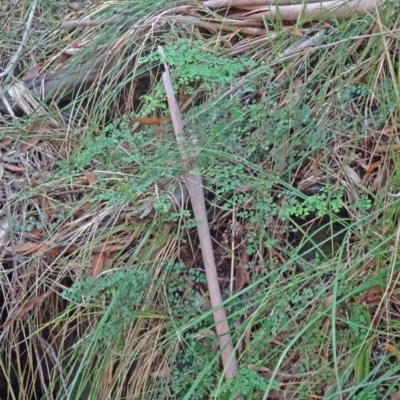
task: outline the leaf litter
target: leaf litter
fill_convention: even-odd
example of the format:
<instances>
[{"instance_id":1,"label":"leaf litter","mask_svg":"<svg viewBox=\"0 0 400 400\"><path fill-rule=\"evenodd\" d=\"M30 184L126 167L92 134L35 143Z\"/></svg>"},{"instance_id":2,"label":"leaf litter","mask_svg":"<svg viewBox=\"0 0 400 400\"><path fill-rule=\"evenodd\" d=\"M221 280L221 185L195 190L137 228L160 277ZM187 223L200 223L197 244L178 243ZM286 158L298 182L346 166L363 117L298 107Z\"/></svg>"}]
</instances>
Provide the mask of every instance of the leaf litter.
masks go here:
<instances>
[{"instance_id":1,"label":"leaf litter","mask_svg":"<svg viewBox=\"0 0 400 400\"><path fill-rule=\"evenodd\" d=\"M73 68L104 53L99 43L105 40L109 54L116 56L113 68L101 85L90 84L78 97L53 95L57 108L46 109L49 124L36 123L34 113L2 119L1 158L3 177L12 187L12 198L2 197L1 219L6 220L5 201L10 206L12 221L1 222L2 272L1 323L8 328L3 352L7 371L15 366L15 354L29 353L28 361L38 359L30 345L39 331L64 366L87 357L95 365L100 348L107 345L121 356L119 360L106 352L109 374L93 378L89 366L82 377L100 387L99 399L115 387L115 398L134 397L152 390L159 398L169 385L188 393L194 378L184 387L181 377L199 374L190 352L197 343L215 355L214 339L198 336L203 331L215 332L209 321L202 325L203 312L190 308L191 302L209 304L196 228L190 222L190 208L183 193L172 202L164 195L183 171L168 169L167 161L160 175L148 153L159 153L158 145L170 146L169 159L174 156L170 141L171 125L157 86L160 76L157 65L134 76L126 68L131 57L147 56L167 25L172 43L182 37L201 38L204 47L219 47L228 55L252 59L268 67L252 81L252 66L225 84L202 86L201 69L177 88L179 105L188 107L187 124L200 128L190 136L199 141L205 154L211 147L216 161L222 148L201 132L216 134L210 124L232 133L224 148L228 154L213 171L204 172L211 231L220 284L229 309L234 341L246 338L239 348L239 383L246 372L254 386L254 399L269 391L274 398L307 398L341 392L333 372L352 371L342 389L352 392L356 380L350 351L362 345L356 337L371 340L370 368L378 373L379 365L394 376L397 364L385 358L386 351L397 357L398 321L395 297L387 295L386 287L395 292L397 241L396 198L388 199L384 192L397 190L396 94L389 89L393 61L382 52L380 43L394 51L397 40L381 32L377 19L357 19L360 29L344 21L345 33L341 36L334 22L305 21L294 26L267 25L277 36L263 37L266 26L258 20L259 9L207 11L205 7L191 6L180 13L153 11L138 25L90 25L83 18L81 28L71 32L73 43L85 43L78 52L65 55L65 43L43 38L47 60L35 59L17 65L16 73L30 80L40 64L46 65L46 71L56 71L63 63ZM86 109L90 120L81 126L56 117L57 109L70 100ZM77 288L76 283L98 294L92 305L62 301L63 290ZM105 125L132 111L135 124L123 119L127 135L102 134ZM27 397L45 393L26 382L36 382L35 368L27 362L23 368ZM137 299L134 289L136 271L150 272L152 279ZM378 392L395 395L395 385L389 377L387 385L377 385ZM223 108L221 96L241 100L241 107ZM150 141L133 141L152 132L151 127L163 130ZM15 89L22 110L30 112L30 103ZM394 16L386 22L386 30L397 31L399 22ZM330 337L335 326L337 342L335 351L323 338ZM102 7L90 5L92 17L102 17ZM320 32L324 41L301 44ZM316 323L301 335L301 328L314 318ZM316 318L321 307L334 316ZM211 386L203 382L204 397L211 396ZM103 138L103 147L96 152L96 137ZM24 340L15 332L16 325L24 328ZM87 340L97 333L101 339L92 345ZM367 137L362 128L366 124L369 132L382 132ZM342 198L334 197L338 186L344 189ZM235 164L243 164L244 170L233 173ZM248 192L238 189L245 183L253 187ZM363 62L378 58L377 67ZM72 312L67 324L59 317ZM394 211L384 219L380 217L388 208ZM385 308L376 326L371 322ZM133 374L129 365L134 365L142 374ZM240 109L247 118L241 127ZM146 165L151 172L140 180ZM184 316L179 313L181 301L185 306ZM341 363L332 363L333 351ZM14 269L11 258L18 260L18 269ZM185 270L179 269L179 260L184 260ZM300 209L301 218L289 213ZM198 330L186 318L200 324ZM247 129L245 136L234 130ZM350 234L361 239L351 242ZM232 228L237 220L241 230ZM151 152L138 151L147 147Z\"/></svg>"}]
</instances>

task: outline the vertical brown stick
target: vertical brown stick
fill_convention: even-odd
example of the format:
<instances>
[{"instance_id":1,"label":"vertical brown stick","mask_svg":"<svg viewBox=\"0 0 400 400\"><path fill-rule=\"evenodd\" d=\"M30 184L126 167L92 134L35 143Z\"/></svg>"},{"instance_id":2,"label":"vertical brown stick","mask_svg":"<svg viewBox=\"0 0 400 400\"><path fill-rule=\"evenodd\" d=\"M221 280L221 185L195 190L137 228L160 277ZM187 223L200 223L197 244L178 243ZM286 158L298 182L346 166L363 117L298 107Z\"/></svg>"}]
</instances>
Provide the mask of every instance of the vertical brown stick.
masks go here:
<instances>
[{"instance_id":1,"label":"vertical brown stick","mask_svg":"<svg viewBox=\"0 0 400 400\"><path fill-rule=\"evenodd\" d=\"M197 222L197 227L210 295L211 304L214 309L214 317L221 355L222 361L225 371L225 378L230 379L235 376L237 369L237 364L228 323L225 310L222 304L222 298L218 280L211 238L207 218L203 189L202 178L200 174L196 173L189 173L185 176L185 180L188 187L195 218ZM189 161L187 142L186 138L183 133L183 122L173 90L168 65L164 62L165 71L162 75L175 133L179 145L182 153L182 160ZM198 171L198 166L195 162L191 162L187 167L189 171ZM164 56L163 50L160 45L159 51L163 58Z\"/></svg>"}]
</instances>

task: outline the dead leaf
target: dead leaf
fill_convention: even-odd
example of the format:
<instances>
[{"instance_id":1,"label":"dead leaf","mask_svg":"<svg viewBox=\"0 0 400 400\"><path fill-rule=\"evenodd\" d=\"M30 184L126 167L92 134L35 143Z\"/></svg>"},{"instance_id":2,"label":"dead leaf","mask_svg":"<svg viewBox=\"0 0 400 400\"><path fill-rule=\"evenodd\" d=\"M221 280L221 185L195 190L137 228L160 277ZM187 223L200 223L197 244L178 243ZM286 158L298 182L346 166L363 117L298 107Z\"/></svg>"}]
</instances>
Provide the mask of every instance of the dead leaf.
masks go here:
<instances>
[{"instance_id":1,"label":"dead leaf","mask_svg":"<svg viewBox=\"0 0 400 400\"><path fill-rule=\"evenodd\" d=\"M361 180L359 176L355 170L349 166L344 166L343 169L347 176L357 185L361 184Z\"/></svg>"},{"instance_id":2,"label":"dead leaf","mask_svg":"<svg viewBox=\"0 0 400 400\"><path fill-rule=\"evenodd\" d=\"M400 361L400 351L395 348L394 346L389 343L386 343L386 348L388 352L396 356L399 361Z\"/></svg>"},{"instance_id":3,"label":"dead leaf","mask_svg":"<svg viewBox=\"0 0 400 400\"><path fill-rule=\"evenodd\" d=\"M42 250L43 250L43 254L47 257L53 258L58 257L61 253L63 249L61 246L57 246L46 244L44 244Z\"/></svg>"},{"instance_id":4,"label":"dead leaf","mask_svg":"<svg viewBox=\"0 0 400 400\"><path fill-rule=\"evenodd\" d=\"M247 282L248 278L248 274L245 270L243 266L240 263L236 268L236 277L235 275L236 281L235 279L236 287L236 291L238 292L243 289L243 288Z\"/></svg>"},{"instance_id":5,"label":"dead leaf","mask_svg":"<svg viewBox=\"0 0 400 400\"><path fill-rule=\"evenodd\" d=\"M268 398L271 400L294 400L293 397L289 397L290 395L284 391L280 391L271 389L268 394Z\"/></svg>"},{"instance_id":6,"label":"dead leaf","mask_svg":"<svg viewBox=\"0 0 400 400\"><path fill-rule=\"evenodd\" d=\"M373 289L369 289L365 294L362 300L363 303L370 304L376 303L380 301L381 301L383 294L382 289L380 288L371 288Z\"/></svg>"},{"instance_id":7,"label":"dead leaf","mask_svg":"<svg viewBox=\"0 0 400 400\"><path fill-rule=\"evenodd\" d=\"M29 242L24 242L14 245L14 248L15 252L22 253L24 253L31 250L37 246L37 243L28 241ZM11 254L13 251L12 247L8 247L5 249L8 254Z\"/></svg>"},{"instance_id":8,"label":"dead leaf","mask_svg":"<svg viewBox=\"0 0 400 400\"><path fill-rule=\"evenodd\" d=\"M35 64L26 74L22 79L25 81L33 80L37 79L40 75L40 72L42 68L42 65L40 64Z\"/></svg>"},{"instance_id":9,"label":"dead leaf","mask_svg":"<svg viewBox=\"0 0 400 400\"><path fill-rule=\"evenodd\" d=\"M82 41L76 40L72 42L71 42L62 52L59 57L59 62L64 63L70 58L76 54L81 51L81 46L82 48L84 44Z\"/></svg>"},{"instance_id":10,"label":"dead leaf","mask_svg":"<svg viewBox=\"0 0 400 400\"><path fill-rule=\"evenodd\" d=\"M400 391L399 391L395 393L394 393L390 400L399 400L400 398Z\"/></svg>"},{"instance_id":11,"label":"dead leaf","mask_svg":"<svg viewBox=\"0 0 400 400\"><path fill-rule=\"evenodd\" d=\"M290 97L287 93L280 102L278 106L278 107L282 107L288 103L289 101Z\"/></svg>"},{"instance_id":12,"label":"dead leaf","mask_svg":"<svg viewBox=\"0 0 400 400\"><path fill-rule=\"evenodd\" d=\"M142 124L143 125L161 125L162 121L163 123L163 118L159 117L138 117L133 119L136 121Z\"/></svg>"},{"instance_id":13,"label":"dead leaf","mask_svg":"<svg viewBox=\"0 0 400 400\"><path fill-rule=\"evenodd\" d=\"M49 221L51 218L51 213L48 201L46 197L42 195L40 196L39 197L39 201L42 207L42 209L46 216L47 221Z\"/></svg>"},{"instance_id":14,"label":"dead leaf","mask_svg":"<svg viewBox=\"0 0 400 400\"><path fill-rule=\"evenodd\" d=\"M94 254L91 266L92 274L93 277L97 277L102 271L105 265L104 254L105 253L96 253L98 254Z\"/></svg>"},{"instance_id":15,"label":"dead leaf","mask_svg":"<svg viewBox=\"0 0 400 400\"><path fill-rule=\"evenodd\" d=\"M374 180L370 186L370 188L371 192L375 192L378 188L382 187L384 181L385 183L388 177L388 172L386 169L382 168L379 168L377 172Z\"/></svg>"},{"instance_id":16,"label":"dead leaf","mask_svg":"<svg viewBox=\"0 0 400 400\"><path fill-rule=\"evenodd\" d=\"M362 181L363 183L367 181L369 177L372 173L382 162L382 160L380 160L373 163L367 168L366 173Z\"/></svg>"},{"instance_id":17,"label":"dead leaf","mask_svg":"<svg viewBox=\"0 0 400 400\"><path fill-rule=\"evenodd\" d=\"M393 127L392 125L388 125L382 129L381 133L385 134L389 134L393 132Z\"/></svg>"},{"instance_id":18,"label":"dead leaf","mask_svg":"<svg viewBox=\"0 0 400 400\"><path fill-rule=\"evenodd\" d=\"M36 246L28 250L23 253L24 256L27 256L38 253L39 251L43 250L43 245L42 243L38 243Z\"/></svg>"},{"instance_id":19,"label":"dead leaf","mask_svg":"<svg viewBox=\"0 0 400 400\"><path fill-rule=\"evenodd\" d=\"M57 257L61 255L66 255L70 254L78 249L78 246L74 244L66 245L58 245L52 242L47 241L42 243L42 250L45 256L48 257Z\"/></svg>"},{"instance_id":20,"label":"dead leaf","mask_svg":"<svg viewBox=\"0 0 400 400\"><path fill-rule=\"evenodd\" d=\"M40 252L44 255L48 257L55 257L61 254L70 254L79 247L74 244L66 245L58 245L54 243L45 241L46 242L34 243L36 242L26 241L18 244L14 246L15 252L20 253L24 255L31 255ZM12 254L13 250L11 246L5 249L7 254Z\"/></svg>"},{"instance_id":21,"label":"dead leaf","mask_svg":"<svg viewBox=\"0 0 400 400\"><path fill-rule=\"evenodd\" d=\"M297 36L302 37L303 35L302 31L299 28L295 27L291 27L289 30L291 33Z\"/></svg>"},{"instance_id":22,"label":"dead leaf","mask_svg":"<svg viewBox=\"0 0 400 400\"><path fill-rule=\"evenodd\" d=\"M12 164L0 164L2 166L6 169L13 172L21 172L25 171L25 168L23 167L16 166Z\"/></svg>"},{"instance_id":23,"label":"dead leaf","mask_svg":"<svg viewBox=\"0 0 400 400\"><path fill-rule=\"evenodd\" d=\"M105 253L109 259L109 260L113 260L119 255L119 251L113 251L115 252Z\"/></svg>"},{"instance_id":24,"label":"dead leaf","mask_svg":"<svg viewBox=\"0 0 400 400\"><path fill-rule=\"evenodd\" d=\"M96 183L96 177L93 172L87 171L83 171L83 173L87 180L90 186Z\"/></svg>"},{"instance_id":25,"label":"dead leaf","mask_svg":"<svg viewBox=\"0 0 400 400\"><path fill-rule=\"evenodd\" d=\"M9 145L13 143L13 139L8 137L4 138L0 141L0 148L5 148L9 146Z\"/></svg>"},{"instance_id":26,"label":"dead leaf","mask_svg":"<svg viewBox=\"0 0 400 400\"><path fill-rule=\"evenodd\" d=\"M249 279L249 275L247 271L246 271L244 267L249 261L249 256L247 252L248 243L246 241L243 246L241 251L240 262L237 266L236 269L236 274L235 278L236 290L237 292L241 290L245 285Z\"/></svg>"},{"instance_id":27,"label":"dead leaf","mask_svg":"<svg viewBox=\"0 0 400 400\"><path fill-rule=\"evenodd\" d=\"M64 52L62 52L59 57L59 62L61 63L65 63L70 57L71 59L71 55L69 55Z\"/></svg>"},{"instance_id":28,"label":"dead leaf","mask_svg":"<svg viewBox=\"0 0 400 400\"><path fill-rule=\"evenodd\" d=\"M323 156L317 156L313 161L311 165L311 169L313 173L314 178L317 178L319 175L320 174L319 163L322 157Z\"/></svg>"},{"instance_id":29,"label":"dead leaf","mask_svg":"<svg viewBox=\"0 0 400 400\"><path fill-rule=\"evenodd\" d=\"M43 124L43 122L39 121L35 121L29 125L22 128L22 133L27 134L37 131Z\"/></svg>"},{"instance_id":30,"label":"dead leaf","mask_svg":"<svg viewBox=\"0 0 400 400\"><path fill-rule=\"evenodd\" d=\"M37 228L35 228L30 231L29 232L30 235L36 238L40 238L42 234L42 230Z\"/></svg>"},{"instance_id":31,"label":"dead leaf","mask_svg":"<svg viewBox=\"0 0 400 400\"><path fill-rule=\"evenodd\" d=\"M21 147L21 151L26 151L28 150L37 144L40 140L44 132L44 127L37 132L36 136L30 138L25 142L23 143Z\"/></svg>"},{"instance_id":32,"label":"dead leaf","mask_svg":"<svg viewBox=\"0 0 400 400\"><path fill-rule=\"evenodd\" d=\"M49 295L49 293L39 296L35 296L33 297L24 304L20 309L15 311L10 314L5 322L0 328L4 328L11 324L12 321L22 318L26 313L33 309L36 304Z\"/></svg>"}]
</instances>

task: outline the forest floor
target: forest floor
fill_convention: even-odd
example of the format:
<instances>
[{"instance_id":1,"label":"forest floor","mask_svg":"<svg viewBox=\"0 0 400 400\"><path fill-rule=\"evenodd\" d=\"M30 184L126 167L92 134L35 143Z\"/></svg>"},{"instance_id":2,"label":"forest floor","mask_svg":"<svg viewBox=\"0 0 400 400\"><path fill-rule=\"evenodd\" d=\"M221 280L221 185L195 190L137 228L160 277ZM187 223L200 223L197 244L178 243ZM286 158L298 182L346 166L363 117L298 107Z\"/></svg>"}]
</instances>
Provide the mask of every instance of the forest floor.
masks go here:
<instances>
[{"instance_id":1,"label":"forest floor","mask_svg":"<svg viewBox=\"0 0 400 400\"><path fill-rule=\"evenodd\" d=\"M242 8L211 7L218 0L188 6L186 2L161 1L81 2L25 1L0 6L2 42L0 49L0 344L0 399L231 399L234 393L245 399L399 399L400 393L400 297L399 275L400 219L399 60L400 8L395 2L341 19L299 16L295 21L259 17L254 5ZM163 62L169 66L189 148L189 159L196 162L201 175L215 263L238 366L236 377L225 380L199 237L185 179L188 164L176 139L162 78Z\"/></svg>"}]
</instances>

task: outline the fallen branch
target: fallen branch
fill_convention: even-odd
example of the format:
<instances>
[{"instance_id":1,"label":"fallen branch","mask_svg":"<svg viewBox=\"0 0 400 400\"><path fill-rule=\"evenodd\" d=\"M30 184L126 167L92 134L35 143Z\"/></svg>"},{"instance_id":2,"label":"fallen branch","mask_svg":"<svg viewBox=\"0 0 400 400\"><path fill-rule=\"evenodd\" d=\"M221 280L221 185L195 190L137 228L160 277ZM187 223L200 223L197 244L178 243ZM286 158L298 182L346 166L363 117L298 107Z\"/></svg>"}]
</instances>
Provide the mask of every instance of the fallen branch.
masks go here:
<instances>
[{"instance_id":1,"label":"fallen branch","mask_svg":"<svg viewBox=\"0 0 400 400\"><path fill-rule=\"evenodd\" d=\"M259 22L238 20L227 18L215 19L217 18L210 19L209 17L205 18L181 15L163 15L158 18L158 23L162 24L166 23L175 24L175 23L189 25L200 26L208 29L231 30L238 27L248 28L253 26L254 27L259 28L263 25ZM90 27L102 25L118 25L124 23L128 20L126 17L116 17L108 20L103 19L91 20L71 20L63 22L59 28L69 30L79 27ZM261 35L265 34L265 30L262 30L258 33ZM254 34L253 32L249 34Z\"/></svg>"},{"instance_id":2,"label":"fallen branch","mask_svg":"<svg viewBox=\"0 0 400 400\"><path fill-rule=\"evenodd\" d=\"M17 51L13 57L11 59L7 67L0 74L0 78L4 77L12 72L15 67L22 52L27 43L29 31L31 26L35 10L39 1L40 0L34 0L32 4L30 12L22 38L19 46Z\"/></svg>"},{"instance_id":3,"label":"fallen branch","mask_svg":"<svg viewBox=\"0 0 400 400\"><path fill-rule=\"evenodd\" d=\"M187 140L183 133L183 124L182 119L173 90L168 65L164 62L165 71L162 75L175 133L182 155L182 160L186 163L188 172L185 178L193 208L194 216L197 223L197 227L210 296L211 304L214 310L214 317L222 361L224 367L226 379L232 379L235 375L237 371L237 364L228 323L224 307L222 305L222 299L215 262L210 233L207 221L207 216L203 191L202 176L197 172L199 168L196 162L190 160ZM163 48L159 46L159 53L164 57Z\"/></svg>"},{"instance_id":4,"label":"fallen branch","mask_svg":"<svg viewBox=\"0 0 400 400\"><path fill-rule=\"evenodd\" d=\"M288 5L293 5L294 1L292 0L209 0L202 3L205 7L237 7L241 8L241 6L274 6L279 5L277 6ZM332 0L307 0L307 3L319 3L328 1ZM297 3L302 3L302 0L298 0Z\"/></svg>"},{"instance_id":5,"label":"fallen branch","mask_svg":"<svg viewBox=\"0 0 400 400\"><path fill-rule=\"evenodd\" d=\"M261 21L265 18L266 19L297 20L301 17L320 20L330 18L348 18L355 14L359 14L363 15L383 4L384 0L335 0L333 1L326 1L314 3L308 2L306 4L292 5L264 5L264 7L260 5L263 9L258 12L256 8L252 11L235 14L229 17L233 19L240 19L248 21Z\"/></svg>"}]
</instances>

